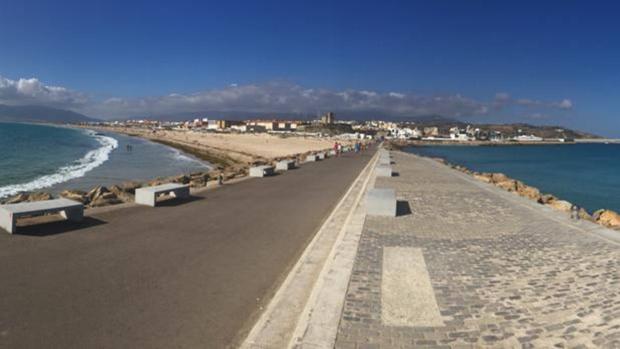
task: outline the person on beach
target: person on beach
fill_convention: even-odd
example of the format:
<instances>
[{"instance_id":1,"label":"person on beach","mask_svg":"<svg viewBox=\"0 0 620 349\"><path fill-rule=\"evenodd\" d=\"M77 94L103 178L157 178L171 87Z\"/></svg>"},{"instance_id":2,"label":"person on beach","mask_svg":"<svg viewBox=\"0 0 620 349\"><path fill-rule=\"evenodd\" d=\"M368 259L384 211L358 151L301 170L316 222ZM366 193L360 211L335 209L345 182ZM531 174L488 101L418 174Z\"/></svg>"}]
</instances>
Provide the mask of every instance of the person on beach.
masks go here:
<instances>
[{"instance_id":1,"label":"person on beach","mask_svg":"<svg viewBox=\"0 0 620 349\"><path fill-rule=\"evenodd\" d=\"M223 185L223 176L221 172L218 176L218 185L221 186Z\"/></svg>"},{"instance_id":2,"label":"person on beach","mask_svg":"<svg viewBox=\"0 0 620 349\"><path fill-rule=\"evenodd\" d=\"M342 144L338 142L337 145L337 153L339 156L342 151Z\"/></svg>"},{"instance_id":3,"label":"person on beach","mask_svg":"<svg viewBox=\"0 0 620 349\"><path fill-rule=\"evenodd\" d=\"M571 207L571 219L578 220L580 219L579 214L579 210L580 210L578 205L574 204Z\"/></svg>"},{"instance_id":4,"label":"person on beach","mask_svg":"<svg viewBox=\"0 0 620 349\"><path fill-rule=\"evenodd\" d=\"M334 145L333 149L336 154L337 157L339 155L338 148L338 142L335 142Z\"/></svg>"}]
</instances>

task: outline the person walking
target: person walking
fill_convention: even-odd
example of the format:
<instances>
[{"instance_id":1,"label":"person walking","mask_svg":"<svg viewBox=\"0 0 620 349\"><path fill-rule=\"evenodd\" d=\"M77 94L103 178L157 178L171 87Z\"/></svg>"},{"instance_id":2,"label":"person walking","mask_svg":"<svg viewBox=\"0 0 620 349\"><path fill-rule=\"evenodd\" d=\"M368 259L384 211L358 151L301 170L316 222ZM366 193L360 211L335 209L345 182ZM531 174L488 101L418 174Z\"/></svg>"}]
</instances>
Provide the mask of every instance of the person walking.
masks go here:
<instances>
[{"instance_id":1,"label":"person walking","mask_svg":"<svg viewBox=\"0 0 620 349\"><path fill-rule=\"evenodd\" d=\"M338 142L335 142L334 145L333 149L335 153L336 157L337 156L339 155Z\"/></svg>"}]
</instances>

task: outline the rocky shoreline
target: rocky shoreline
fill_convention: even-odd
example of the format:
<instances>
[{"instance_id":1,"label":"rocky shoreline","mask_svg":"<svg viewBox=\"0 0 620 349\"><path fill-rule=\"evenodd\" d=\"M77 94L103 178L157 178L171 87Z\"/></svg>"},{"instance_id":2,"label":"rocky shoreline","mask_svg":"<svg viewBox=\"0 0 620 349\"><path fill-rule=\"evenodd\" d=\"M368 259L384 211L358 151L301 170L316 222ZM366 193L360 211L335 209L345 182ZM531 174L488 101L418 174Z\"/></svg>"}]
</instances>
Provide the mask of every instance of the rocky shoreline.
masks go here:
<instances>
[{"instance_id":1,"label":"rocky shoreline","mask_svg":"<svg viewBox=\"0 0 620 349\"><path fill-rule=\"evenodd\" d=\"M441 158L431 158L454 169L467 174L480 181L494 185L507 191L525 197L538 203L566 213L573 213L573 203L559 198L551 194L541 193L539 189L525 184L521 181L513 179L502 173L497 173L477 172L460 165L451 164ZM583 208L579 208L577 212L579 219L587 220L616 230L620 230L620 214L614 211L606 209L599 209L591 214Z\"/></svg>"},{"instance_id":2,"label":"rocky shoreline","mask_svg":"<svg viewBox=\"0 0 620 349\"><path fill-rule=\"evenodd\" d=\"M167 177L161 177L144 182L134 181L129 181L110 186L97 186L88 191L68 189L62 191L58 196L83 203L87 208L101 207L133 202L136 188L158 185L165 183L174 183L189 184L191 188L203 188L209 185L216 185L221 174L224 182L234 179L249 176L249 167L274 163L281 160L293 160L299 163L309 154L319 151L325 151L329 149L322 149L268 159L261 157L249 157L250 161L243 161L225 156L223 150L215 153L201 148L175 142L149 139L192 155L203 160L208 161L214 165L214 169ZM0 198L0 204L13 204L17 203L49 200L55 198L51 193L43 191L24 192L5 198Z\"/></svg>"}]
</instances>

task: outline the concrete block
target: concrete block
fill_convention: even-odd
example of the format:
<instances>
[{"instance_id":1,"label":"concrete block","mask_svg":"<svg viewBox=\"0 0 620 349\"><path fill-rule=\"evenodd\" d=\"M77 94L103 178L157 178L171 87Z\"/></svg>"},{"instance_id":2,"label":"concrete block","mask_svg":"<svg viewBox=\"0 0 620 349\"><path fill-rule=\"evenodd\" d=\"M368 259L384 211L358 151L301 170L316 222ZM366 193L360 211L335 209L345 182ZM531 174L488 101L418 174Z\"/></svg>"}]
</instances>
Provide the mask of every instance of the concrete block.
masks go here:
<instances>
[{"instance_id":1,"label":"concrete block","mask_svg":"<svg viewBox=\"0 0 620 349\"><path fill-rule=\"evenodd\" d=\"M375 169L376 176L381 177L391 177L392 175L392 170L391 166L387 165L378 165Z\"/></svg>"},{"instance_id":2,"label":"concrete block","mask_svg":"<svg viewBox=\"0 0 620 349\"><path fill-rule=\"evenodd\" d=\"M295 161L293 160L282 160L276 163L276 170L281 171L287 171L287 170L295 168Z\"/></svg>"},{"instance_id":3,"label":"concrete block","mask_svg":"<svg viewBox=\"0 0 620 349\"><path fill-rule=\"evenodd\" d=\"M136 189L135 194L135 203L148 206L154 207L156 206L157 198L162 195L168 194L176 198L188 198L190 195L190 190L189 185L186 185L175 183L162 184L162 185L139 188Z\"/></svg>"},{"instance_id":4,"label":"concrete block","mask_svg":"<svg viewBox=\"0 0 620 349\"><path fill-rule=\"evenodd\" d=\"M305 159L306 162L314 162L318 160L318 156L315 154L309 154L311 155L307 155Z\"/></svg>"},{"instance_id":5,"label":"concrete block","mask_svg":"<svg viewBox=\"0 0 620 349\"><path fill-rule=\"evenodd\" d=\"M367 195L367 215L384 216L395 217L397 212L397 204L396 197L394 189L370 189Z\"/></svg>"},{"instance_id":6,"label":"concrete block","mask_svg":"<svg viewBox=\"0 0 620 349\"><path fill-rule=\"evenodd\" d=\"M320 152L316 154L319 160L324 160L326 156L327 155L323 152Z\"/></svg>"},{"instance_id":7,"label":"concrete block","mask_svg":"<svg viewBox=\"0 0 620 349\"><path fill-rule=\"evenodd\" d=\"M0 206L0 227L10 233L14 233L16 229L16 221L19 217L28 216L34 216L43 215L51 213L60 213L65 219L73 221L81 221L83 217L83 204L78 202L63 198L59 199L11 204Z\"/></svg>"},{"instance_id":8,"label":"concrete block","mask_svg":"<svg viewBox=\"0 0 620 349\"><path fill-rule=\"evenodd\" d=\"M328 156L332 157L335 156L336 156L336 152L335 150L331 150L328 152Z\"/></svg>"},{"instance_id":9,"label":"concrete block","mask_svg":"<svg viewBox=\"0 0 620 349\"><path fill-rule=\"evenodd\" d=\"M261 166L251 167L249 173L250 177L263 177L271 175L273 175L274 171L274 167L272 166L267 165L263 165Z\"/></svg>"}]
</instances>

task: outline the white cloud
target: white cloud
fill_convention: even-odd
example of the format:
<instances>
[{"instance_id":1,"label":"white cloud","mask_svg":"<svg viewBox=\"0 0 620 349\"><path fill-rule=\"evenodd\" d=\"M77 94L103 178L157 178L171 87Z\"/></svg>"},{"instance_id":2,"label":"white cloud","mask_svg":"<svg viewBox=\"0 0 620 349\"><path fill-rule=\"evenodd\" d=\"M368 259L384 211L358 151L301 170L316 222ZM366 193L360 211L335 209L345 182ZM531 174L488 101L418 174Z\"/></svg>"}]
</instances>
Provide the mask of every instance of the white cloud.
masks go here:
<instances>
[{"instance_id":1,"label":"white cloud","mask_svg":"<svg viewBox=\"0 0 620 349\"><path fill-rule=\"evenodd\" d=\"M573 102L567 98L557 102L544 102L533 99L516 99L504 92L497 93L491 101L481 101L458 94L441 94L427 95L393 91L389 92L382 92L370 90L333 90L317 88L306 88L296 84L279 81L262 84L252 84L240 85L234 83L222 88L202 91L190 94L170 93L166 95L137 98L129 98L118 96L102 100L96 100L83 93L57 86L45 85L36 78L13 80L0 76L0 103L14 105L36 104L52 106L74 110L93 117L116 118L140 116L172 115L176 113L219 111L294 113L313 114L329 110L346 112L408 117L406 116L438 115L453 117L482 116L486 115L495 116L505 113L512 113L515 106L529 109L523 113L524 118L543 109L552 108L566 110L573 108Z\"/></svg>"},{"instance_id":2,"label":"white cloud","mask_svg":"<svg viewBox=\"0 0 620 349\"><path fill-rule=\"evenodd\" d=\"M88 100L85 94L70 90L66 88L57 86L46 85L35 78L13 80L0 76L0 104L19 105L34 104L52 106L67 108L75 108L84 105Z\"/></svg>"}]
</instances>

